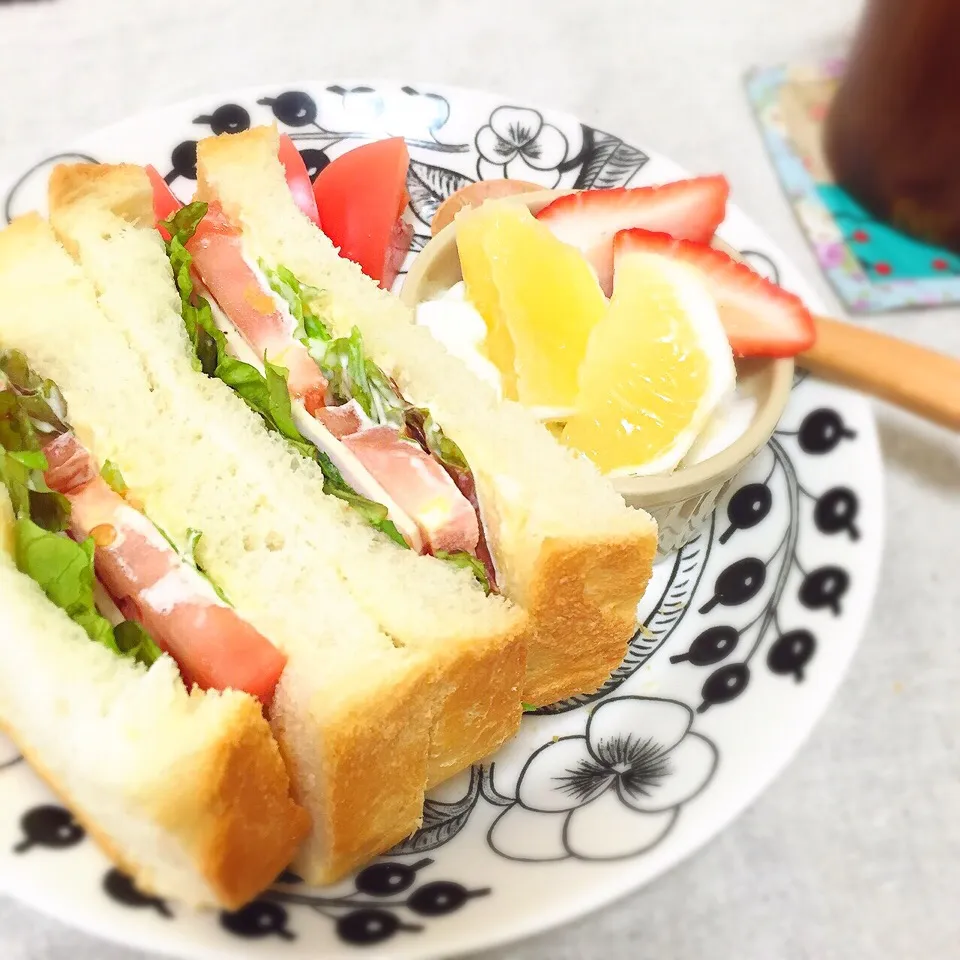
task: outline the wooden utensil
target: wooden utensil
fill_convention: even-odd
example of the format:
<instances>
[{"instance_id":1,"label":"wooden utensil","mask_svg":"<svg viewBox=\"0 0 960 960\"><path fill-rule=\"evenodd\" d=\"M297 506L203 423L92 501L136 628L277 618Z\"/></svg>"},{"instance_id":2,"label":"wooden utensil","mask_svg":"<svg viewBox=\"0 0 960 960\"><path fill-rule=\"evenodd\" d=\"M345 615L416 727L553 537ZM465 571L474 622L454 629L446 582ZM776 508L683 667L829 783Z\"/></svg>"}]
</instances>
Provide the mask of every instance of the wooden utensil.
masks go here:
<instances>
[{"instance_id":1,"label":"wooden utensil","mask_svg":"<svg viewBox=\"0 0 960 960\"><path fill-rule=\"evenodd\" d=\"M891 336L878 333L831 318L814 316L818 340L812 349L795 358L797 365L820 377L886 401L953 430L960 430L960 361ZM456 192L440 206L433 224L434 235L464 207L478 205L487 199L530 192L541 188L523 181L490 180L476 182ZM716 243L734 256L736 252L724 244Z\"/></svg>"},{"instance_id":2,"label":"wooden utensil","mask_svg":"<svg viewBox=\"0 0 960 960\"><path fill-rule=\"evenodd\" d=\"M818 339L813 348L796 358L797 364L816 375L881 399L956 431L960 429L960 361L891 336L826 317L814 317Z\"/></svg>"}]
</instances>

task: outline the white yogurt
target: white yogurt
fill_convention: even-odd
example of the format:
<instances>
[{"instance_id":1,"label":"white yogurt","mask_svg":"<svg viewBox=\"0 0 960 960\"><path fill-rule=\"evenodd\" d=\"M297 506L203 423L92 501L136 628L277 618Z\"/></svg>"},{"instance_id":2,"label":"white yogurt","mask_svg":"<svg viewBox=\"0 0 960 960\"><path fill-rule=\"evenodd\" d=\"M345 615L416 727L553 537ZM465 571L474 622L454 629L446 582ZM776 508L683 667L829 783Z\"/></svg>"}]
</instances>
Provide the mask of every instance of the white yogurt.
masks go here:
<instances>
[{"instance_id":1,"label":"white yogurt","mask_svg":"<svg viewBox=\"0 0 960 960\"><path fill-rule=\"evenodd\" d=\"M497 394L498 398L502 398L502 383L499 370L483 353L483 344L487 334L486 321L466 298L465 284L462 280L444 293L440 298L419 304L416 311L416 322L430 330L436 340L442 343L450 353L460 359L477 377L490 385Z\"/></svg>"}]
</instances>

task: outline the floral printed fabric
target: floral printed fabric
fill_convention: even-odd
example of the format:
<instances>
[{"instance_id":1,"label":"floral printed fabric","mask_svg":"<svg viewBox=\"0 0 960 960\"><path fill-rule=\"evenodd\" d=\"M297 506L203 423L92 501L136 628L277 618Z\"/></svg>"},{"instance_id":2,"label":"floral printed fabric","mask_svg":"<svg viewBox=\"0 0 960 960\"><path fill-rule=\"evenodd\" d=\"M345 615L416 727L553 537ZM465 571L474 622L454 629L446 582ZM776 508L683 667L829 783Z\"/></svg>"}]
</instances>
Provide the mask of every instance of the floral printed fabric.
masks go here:
<instances>
[{"instance_id":1,"label":"floral printed fabric","mask_svg":"<svg viewBox=\"0 0 960 960\"><path fill-rule=\"evenodd\" d=\"M830 98L843 69L843 61L832 59L818 64L755 70L747 77L746 88L779 179L824 273L850 313L873 313L919 306L940 306L960 301L960 257L949 251L923 243L877 220L832 180L820 153L820 129Z\"/></svg>"}]
</instances>

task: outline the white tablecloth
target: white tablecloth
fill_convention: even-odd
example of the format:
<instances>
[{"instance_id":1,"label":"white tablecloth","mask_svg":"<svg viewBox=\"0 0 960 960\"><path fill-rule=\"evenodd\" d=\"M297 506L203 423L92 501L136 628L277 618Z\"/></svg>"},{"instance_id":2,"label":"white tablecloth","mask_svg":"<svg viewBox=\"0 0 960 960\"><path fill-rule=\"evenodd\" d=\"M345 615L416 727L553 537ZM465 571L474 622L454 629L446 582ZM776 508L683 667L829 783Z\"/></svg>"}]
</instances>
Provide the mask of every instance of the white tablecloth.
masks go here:
<instances>
[{"instance_id":1,"label":"white tablecloth","mask_svg":"<svg viewBox=\"0 0 960 960\"><path fill-rule=\"evenodd\" d=\"M95 127L189 96L230 86L314 77L392 77L482 87L572 111L590 123L656 147L696 172L725 171L736 199L802 267L830 304L835 304L790 214L756 132L740 81L746 68L829 52L844 42L860 4L855 0L605 0L479 0L353 0L336 5L308 0L135 0L39 0L0 5L0 168L9 172ZM705 850L664 878L592 917L486 957L564 960L572 957L769 960L946 960L960 955L960 588L960 441L888 408L877 408L887 472L888 539L878 599L860 654L828 715L792 766L753 808ZM82 935L9 901L0 900L0 958L6 960L131 960L143 956ZM960 356L960 309L882 317L873 324Z\"/></svg>"}]
</instances>

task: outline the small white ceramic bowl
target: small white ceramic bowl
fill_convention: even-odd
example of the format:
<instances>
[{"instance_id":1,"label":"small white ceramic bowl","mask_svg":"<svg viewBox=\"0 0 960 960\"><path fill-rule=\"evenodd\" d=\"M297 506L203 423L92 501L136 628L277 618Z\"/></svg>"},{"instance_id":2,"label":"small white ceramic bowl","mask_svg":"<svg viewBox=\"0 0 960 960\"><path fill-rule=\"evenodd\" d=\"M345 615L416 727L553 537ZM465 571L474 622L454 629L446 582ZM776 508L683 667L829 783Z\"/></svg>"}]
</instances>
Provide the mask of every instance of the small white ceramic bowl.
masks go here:
<instances>
[{"instance_id":1,"label":"small white ceramic bowl","mask_svg":"<svg viewBox=\"0 0 960 960\"><path fill-rule=\"evenodd\" d=\"M793 381L794 363L792 359L741 359L736 361L738 391L756 397L756 408L753 418L742 434L724 450L697 464L680 468L666 476L623 476L612 478L612 483L628 504L643 508L652 514L659 524L659 550L662 556L675 551L695 535L703 521L707 519L735 477L768 442L785 408ZM401 289L401 299L413 308L423 301L435 299L463 278L456 243L456 221L439 231L415 259ZM514 200L525 203L534 214L565 191L538 191L515 196ZM713 245L734 257L737 253L718 240Z\"/></svg>"}]
</instances>

